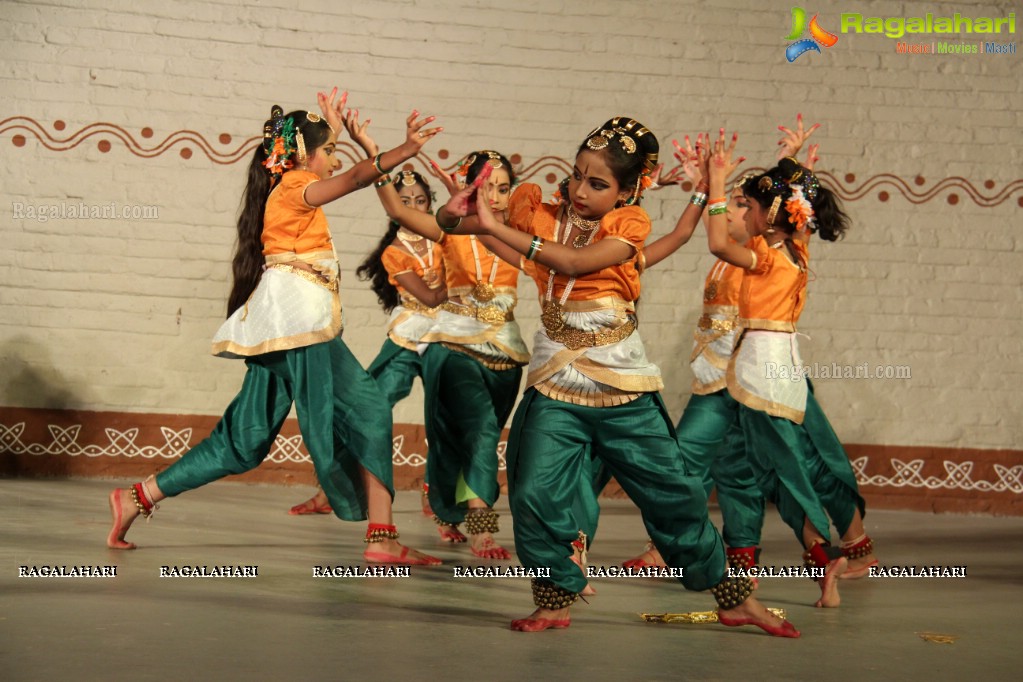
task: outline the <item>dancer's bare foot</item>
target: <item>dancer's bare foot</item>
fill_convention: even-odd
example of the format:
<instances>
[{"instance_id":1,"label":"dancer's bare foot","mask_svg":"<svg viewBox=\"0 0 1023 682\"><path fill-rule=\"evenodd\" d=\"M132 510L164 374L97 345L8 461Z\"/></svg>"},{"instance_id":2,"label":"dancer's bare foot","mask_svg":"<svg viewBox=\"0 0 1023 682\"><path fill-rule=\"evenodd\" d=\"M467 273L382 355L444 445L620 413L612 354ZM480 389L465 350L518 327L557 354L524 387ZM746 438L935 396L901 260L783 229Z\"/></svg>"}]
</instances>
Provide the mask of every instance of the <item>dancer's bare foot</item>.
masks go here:
<instances>
[{"instance_id":1,"label":"dancer's bare foot","mask_svg":"<svg viewBox=\"0 0 1023 682\"><path fill-rule=\"evenodd\" d=\"M838 581L848 568L848 560L844 557L840 557L829 562L826 568L825 577L817 579L821 592L821 597L815 604L816 607L828 608L837 608L840 604L840 598L838 590Z\"/></svg>"},{"instance_id":2,"label":"dancer's bare foot","mask_svg":"<svg viewBox=\"0 0 1023 682\"><path fill-rule=\"evenodd\" d=\"M125 536L135 518L139 515L139 511L133 501L129 490L117 488L108 495L108 500L112 518L112 526L107 539L107 548L128 550L137 548L135 544L125 540Z\"/></svg>"},{"instance_id":3,"label":"dancer's bare foot","mask_svg":"<svg viewBox=\"0 0 1023 682\"><path fill-rule=\"evenodd\" d=\"M445 542L456 544L467 542L467 537L461 532L456 524L445 524L439 523L437 527L441 540Z\"/></svg>"},{"instance_id":4,"label":"dancer's bare foot","mask_svg":"<svg viewBox=\"0 0 1023 682\"><path fill-rule=\"evenodd\" d=\"M848 559L848 565L847 570L839 576L841 580L854 580L866 577L869 573L871 567L877 566L879 562L875 555L872 553L866 556L853 559Z\"/></svg>"},{"instance_id":5,"label":"dancer's bare foot","mask_svg":"<svg viewBox=\"0 0 1023 682\"><path fill-rule=\"evenodd\" d=\"M369 543L362 557L368 562L375 563L413 565L442 565L442 560L402 545L396 540L387 539L379 542Z\"/></svg>"},{"instance_id":6,"label":"dancer's bare foot","mask_svg":"<svg viewBox=\"0 0 1023 682\"><path fill-rule=\"evenodd\" d=\"M313 497L300 504L293 507L288 511L290 515L329 514L333 511L325 494L321 488Z\"/></svg>"},{"instance_id":7,"label":"dancer's bare foot","mask_svg":"<svg viewBox=\"0 0 1023 682\"><path fill-rule=\"evenodd\" d=\"M666 564L658 551L652 542L648 542L646 549L643 553L633 558L623 562L622 566L626 568L666 567Z\"/></svg>"},{"instance_id":8,"label":"dancer's bare foot","mask_svg":"<svg viewBox=\"0 0 1023 682\"><path fill-rule=\"evenodd\" d=\"M491 533L486 532L471 535L471 543L470 548L473 555L480 558L491 559L510 559L511 555L508 551L496 543Z\"/></svg>"},{"instance_id":9,"label":"dancer's bare foot","mask_svg":"<svg viewBox=\"0 0 1023 682\"><path fill-rule=\"evenodd\" d=\"M511 624L511 629L516 631L531 632L537 632L549 629L562 629L570 626L570 609L567 607L556 610L538 608L526 618L513 620Z\"/></svg>"},{"instance_id":10,"label":"dancer's bare foot","mask_svg":"<svg viewBox=\"0 0 1023 682\"><path fill-rule=\"evenodd\" d=\"M779 617L772 613L753 597L749 597L741 604L734 608L726 610L718 609L718 620L724 625L731 627L746 625L754 625L764 630L773 636L795 638L800 637L800 632L788 621Z\"/></svg>"}]
</instances>

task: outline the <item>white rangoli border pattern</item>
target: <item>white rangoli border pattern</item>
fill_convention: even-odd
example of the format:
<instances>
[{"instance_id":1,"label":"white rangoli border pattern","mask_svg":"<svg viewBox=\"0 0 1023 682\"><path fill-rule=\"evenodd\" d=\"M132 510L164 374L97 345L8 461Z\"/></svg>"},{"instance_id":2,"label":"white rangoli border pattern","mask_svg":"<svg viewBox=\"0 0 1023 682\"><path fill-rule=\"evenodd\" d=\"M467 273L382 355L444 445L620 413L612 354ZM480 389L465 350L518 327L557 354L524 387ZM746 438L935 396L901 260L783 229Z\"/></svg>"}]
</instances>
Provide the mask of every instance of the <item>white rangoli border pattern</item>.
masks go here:
<instances>
[{"instance_id":1,"label":"white rangoli border pattern","mask_svg":"<svg viewBox=\"0 0 1023 682\"><path fill-rule=\"evenodd\" d=\"M178 431L165 427L159 427L165 441L161 446L138 445L136 441L140 432L139 428L120 429L104 428L109 444L82 444L78 442L82 428L80 424L64 427L52 424L47 426L51 438L49 443L25 443L22 438L25 430L25 421L10 426L0 423L0 452L41 456L49 455L92 458L103 457L118 457L152 459L176 459L191 448L192 428L185 428ZM301 435L288 436L278 435L266 460L275 463L297 463L310 462L310 457L301 450L302 442ZM404 434L393 438L392 463L397 466L423 467L427 461L425 453L404 453L405 439ZM506 442L502 441L498 447L499 469L506 469L505 458Z\"/></svg>"},{"instance_id":2,"label":"white rangoli border pattern","mask_svg":"<svg viewBox=\"0 0 1023 682\"><path fill-rule=\"evenodd\" d=\"M119 429L105 428L108 444L79 444L81 425L62 426L51 424L47 427L51 437L50 443L24 443L25 422L20 422L10 426L0 424L0 452L40 456L51 455L78 457L118 457L152 459L175 459L189 450L192 437L192 428L177 430L160 426L165 443L159 446L136 444L140 428ZM994 481L974 481L972 477L974 465L972 461L943 461L945 477L924 474L925 461L921 459L903 461L897 458L890 459L894 475L871 475L866 472L869 457L852 458L851 463L859 484L885 488L920 488L930 490L955 490L1023 494L1023 464L1010 466L994 463L993 468L998 478ZM286 436L278 435L267 460L275 463L310 462L310 457L301 451L302 435ZM423 467L427 461L424 453L404 453L405 439L403 434L393 438L392 462L397 466ZM499 469L506 469L506 441L501 441L498 447Z\"/></svg>"}]
</instances>

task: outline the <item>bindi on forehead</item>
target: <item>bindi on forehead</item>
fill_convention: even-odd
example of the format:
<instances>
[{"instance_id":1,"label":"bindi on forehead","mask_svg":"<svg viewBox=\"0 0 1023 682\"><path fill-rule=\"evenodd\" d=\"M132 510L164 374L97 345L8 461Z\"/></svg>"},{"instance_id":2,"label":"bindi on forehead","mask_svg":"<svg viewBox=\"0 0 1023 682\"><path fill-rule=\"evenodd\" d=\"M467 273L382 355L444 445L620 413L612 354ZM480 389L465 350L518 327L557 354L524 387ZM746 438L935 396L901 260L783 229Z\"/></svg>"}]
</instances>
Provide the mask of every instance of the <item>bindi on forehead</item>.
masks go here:
<instances>
[{"instance_id":1,"label":"bindi on forehead","mask_svg":"<svg viewBox=\"0 0 1023 682\"><path fill-rule=\"evenodd\" d=\"M599 153L590 151L586 151L578 155L575 166L575 171L584 177L595 179L599 179L609 183L614 177L610 168Z\"/></svg>"}]
</instances>

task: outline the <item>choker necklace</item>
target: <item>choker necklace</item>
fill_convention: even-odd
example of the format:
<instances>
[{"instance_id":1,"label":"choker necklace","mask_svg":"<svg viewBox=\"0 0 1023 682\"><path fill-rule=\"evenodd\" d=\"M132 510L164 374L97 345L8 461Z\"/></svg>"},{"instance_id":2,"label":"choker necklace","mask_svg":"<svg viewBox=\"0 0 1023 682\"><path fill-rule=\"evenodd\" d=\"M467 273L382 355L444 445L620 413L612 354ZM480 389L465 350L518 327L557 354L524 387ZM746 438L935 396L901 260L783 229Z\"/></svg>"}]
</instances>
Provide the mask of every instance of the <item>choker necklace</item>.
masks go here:
<instances>
[{"instance_id":1,"label":"choker necklace","mask_svg":"<svg viewBox=\"0 0 1023 682\"><path fill-rule=\"evenodd\" d=\"M587 220L580 217L575 211L573 206L569 204L567 211L571 227L579 230L579 233L573 241L573 247L580 248L588 243L594 231L599 228L601 219Z\"/></svg>"},{"instance_id":2,"label":"choker necklace","mask_svg":"<svg viewBox=\"0 0 1023 682\"><path fill-rule=\"evenodd\" d=\"M403 241L408 242L418 242L425 238L417 233L411 231L401 226L398 231L398 235Z\"/></svg>"}]
</instances>

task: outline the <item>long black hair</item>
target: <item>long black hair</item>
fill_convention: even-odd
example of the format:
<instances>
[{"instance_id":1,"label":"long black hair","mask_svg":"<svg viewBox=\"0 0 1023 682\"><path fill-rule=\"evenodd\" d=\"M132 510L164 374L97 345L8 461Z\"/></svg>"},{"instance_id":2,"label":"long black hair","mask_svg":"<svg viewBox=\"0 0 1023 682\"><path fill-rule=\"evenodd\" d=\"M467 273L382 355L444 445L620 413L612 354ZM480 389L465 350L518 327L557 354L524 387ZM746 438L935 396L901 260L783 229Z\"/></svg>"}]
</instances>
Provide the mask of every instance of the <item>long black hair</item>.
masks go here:
<instances>
[{"instance_id":1,"label":"long black hair","mask_svg":"<svg viewBox=\"0 0 1023 682\"><path fill-rule=\"evenodd\" d=\"M263 256L262 236L266 203L276 178L265 165L284 129L295 131L289 141L282 144L283 160L293 165L298 156L311 154L331 138L332 132L328 124L317 115L300 110L283 115L281 108L276 105L272 108L271 117L265 122L263 144L254 151L247 170L247 179L237 223L237 239L232 260L233 282L227 305L227 317L244 305L258 284L265 260ZM302 145L296 143L300 138Z\"/></svg>"}]
</instances>

